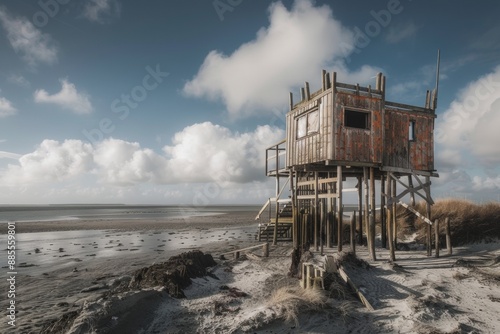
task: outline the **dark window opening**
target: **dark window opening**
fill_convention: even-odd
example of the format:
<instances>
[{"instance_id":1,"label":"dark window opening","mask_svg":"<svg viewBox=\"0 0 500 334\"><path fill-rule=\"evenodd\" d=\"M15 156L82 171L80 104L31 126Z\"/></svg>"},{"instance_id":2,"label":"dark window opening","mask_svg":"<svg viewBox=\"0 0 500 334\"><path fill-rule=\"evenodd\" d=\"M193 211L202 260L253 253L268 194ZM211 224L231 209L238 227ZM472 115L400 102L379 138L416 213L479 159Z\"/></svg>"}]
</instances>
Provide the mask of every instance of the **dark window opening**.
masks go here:
<instances>
[{"instance_id":1,"label":"dark window opening","mask_svg":"<svg viewBox=\"0 0 500 334\"><path fill-rule=\"evenodd\" d=\"M344 118L344 126L349 127L363 129L370 129L370 120L369 118L370 114L366 112L358 111L351 110L345 109Z\"/></svg>"},{"instance_id":2,"label":"dark window opening","mask_svg":"<svg viewBox=\"0 0 500 334\"><path fill-rule=\"evenodd\" d=\"M415 126L416 122L412 120L412 121L409 122L409 141L414 141L416 140L415 133Z\"/></svg>"}]
</instances>

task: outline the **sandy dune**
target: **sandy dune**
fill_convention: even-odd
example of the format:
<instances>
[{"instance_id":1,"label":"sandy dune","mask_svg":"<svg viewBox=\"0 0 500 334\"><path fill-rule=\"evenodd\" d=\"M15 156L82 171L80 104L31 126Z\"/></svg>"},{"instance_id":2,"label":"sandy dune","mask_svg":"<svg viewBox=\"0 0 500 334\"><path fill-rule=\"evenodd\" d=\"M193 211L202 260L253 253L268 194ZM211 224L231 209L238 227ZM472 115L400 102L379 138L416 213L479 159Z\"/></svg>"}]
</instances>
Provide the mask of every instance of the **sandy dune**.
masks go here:
<instances>
[{"instance_id":1,"label":"sandy dune","mask_svg":"<svg viewBox=\"0 0 500 334\"><path fill-rule=\"evenodd\" d=\"M37 333L49 323L65 314L71 321L65 332L78 333L83 328L94 328L95 332L120 333L152 333L416 333L497 333L500 327L500 270L499 265L500 243L479 244L456 248L452 256L444 255L439 259L426 257L425 250L397 251L397 265L389 264L387 250L377 249L379 261L369 261L365 247L357 247L358 256L369 263L369 268L346 264L346 270L374 307L376 311L369 311L350 293L340 297L331 291L324 291L320 309L300 304L297 322L283 320L286 307L273 301L273 292L281 287L298 287L298 280L287 277L291 249L289 243L271 247L270 258L262 258L259 250L254 251L254 256L220 260L219 253L255 244L255 226L244 226L243 222L251 221L249 216L243 217L234 226L204 225L203 229L190 227L185 229L133 230L128 232L123 223L120 230L79 231L79 236L68 237L67 232L54 232L61 226L49 228L52 238L45 240L42 233L28 234L20 249L25 267L19 269L18 294L16 301L19 307L17 333ZM184 290L185 299L174 299L160 289L111 293L121 280L128 280L135 270L167 259L172 256L192 249L198 249L212 254L218 265L210 269L213 276L194 279L190 287ZM326 255L337 256L335 250L328 250ZM316 261L323 258L315 254ZM41 249L35 254L34 247Z\"/></svg>"}]
</instances>

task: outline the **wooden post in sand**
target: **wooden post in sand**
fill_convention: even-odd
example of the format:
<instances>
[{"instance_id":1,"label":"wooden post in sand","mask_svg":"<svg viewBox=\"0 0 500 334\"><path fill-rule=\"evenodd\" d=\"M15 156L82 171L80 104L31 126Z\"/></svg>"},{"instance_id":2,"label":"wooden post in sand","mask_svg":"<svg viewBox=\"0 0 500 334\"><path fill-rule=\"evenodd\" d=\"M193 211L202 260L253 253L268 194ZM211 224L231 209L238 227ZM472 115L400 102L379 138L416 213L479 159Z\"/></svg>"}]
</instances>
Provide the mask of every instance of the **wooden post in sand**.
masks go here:
<instances>
[{"instance_id":1,"label":"wooden post in sand","mask_svg":"<svg viewBox=\"0 0 500 334\"><path fill-rule=\"evenodd\" d=\"M367 239L367 243L370 238L369 223L369 195L368 176L367 167L363 167L363 173L364 193L365 200L364 205L364 222Z\"/></svg>"},{"instance_id":2,"label":"wooden post in sand","mask_svg":"<svg viewBox=\"0 0 500 334\"><path fill-rule=\"evenodd\" d=\"M393 210L394 205L395 204L390 201L394 201L392 190L393 188L391 183L395 182L388 174L387 179L388 202L387 209L387 232L389 247L390 255L390 259L391 261L395 261L395 252L393 238L393 231L392 216L395 212L395 210Z\"/></svg>"},{"instance_id":3,"label":"wooden post in sand","mask_svg":"<svg viewBox=\"0 0 500 334\"><path fill-rule=\"evenodd\" d=\"M311 288L311 273L312 265L310 264L306 264L306 277L305 288L307 289Z\"/></svg>"},{"instance_id":4,"label":"wooden post in sand","mask_svg":"<svg viewBox=\"0 0 500 334\"><path fill-rule=\"evenodd\" d=\"M356 211L354 211L350 221L350 241L351 251L355 256L356 252L356 247L355 243L356 243L355 237L356 223Z\"/></svg>"},{"instance_id":5,"label":"wooden post in sand","mask_svg":"<svg viewBox=\"0 0 500 334\"><path fill-rule=\"evenodd\" d=\"M359 233L358 238L358 242L361 246L363 243L363 198L362 194L363 188L362 177L358 177L358 212L359 210L358 219L358 227Z\"/></svg>"},{"instance_id":6,"label":"wooden post in sand","mask_svg":"<svg viewBox=\"0 0 500 334\"><path fill-rule=\"evenodd\" d=\"M323 255L324 255L324 226L325 216L324 211L325 209L324 200L320 200L319 204L320 212L320 231L319 235L320 249L320 254Z\"/></svg>"},{"instance_id":7,"label":"wooden post in sand","mask_svg":"<svg viewBox=\"0 0 500 334\"><path fill-rule=\"evenodd\" d=\"M329 198L325 201L327 201L326 210L326 247L331 249L332 245L332 224L333 226L332 219L332 213L333 207L331 198ZM333 192L332 185L333 184L329 183L327 185L328 194L330 194ZM328 173L328 178L331 178L330 173Z\"/></svg>"},{"instance_id":8,"label":"wooden post in sand","mask_svg":"<svg viewBox=\"0 0 500 334\"><path fill-rule=\"evenodd\" d=\"M370 236L368 244L369 244L370 254L373 261L377 260L376 259L375 246L375 220L376 210L375 205L376 207L375 196L375 183L374 168L370 166L370 203L371 211L369 223L370 232L369 234Z\"/></svg>"},{"instance_id":9,"label":"wooden post in sand","mask_svg":"<svg viewBox=\"0 0 500 334\"><path fill-rule=\"evenodd\" d=\"M398 233L397 224L397 203L395 200L393 203L393 215L392 219L393 227L392 232L393 230L393 238L394 248L398 249L397 248L397 237ZM392 194L395 199L397 196L397 184L395 179L393 179L392 186Z\"/></svg>"},{"instance_id":10,"label":"wooden post in sand","mask_svg":"<svg viewBox=\"0 0 500 334\"><path fill-rule=\"evenodd\" d=\"M380 186L381 184L380 193L380 212L381 234L382 247L387 249L387 233L386 229L385 212L384 208L385 206L386 198L384 194L385 194L385 179L384 175L381 175L381 181Z\"/></svg>"},{"instance_id":11,"label":"wooden post in sand","mask_svg":"<svg viewBox=\"0 0 500 334\"><path fill-rule=\"evenodd\" d=\"M267 241L263 246L263 256L265 257L269 257L269 244Z\"/></svg>"},{"instance_id":12,"label":"wooden post in sand","mask_svg":"<svg viewBox=\"0 0 500 334\"><path fill-rule=\"evenodd\" d=\"M338 246L338 252L342 252L343 236L343 212L342 189L343 179L342 170L342 166L337 166L337 205L338 219L337 223L338 227L338 243L337 248Z\"/></svg>"},{"instance_id":13,"label":"wooden post in sand","mask_svg":"<svg viewBox=\"0 0 500 334\"><path fill-rule=\"evenodd\" d=\"M439 258L440 245L439 244L439 221L437 218L434 222L435 236L435 257L438 258Z\"/></svg>"},{"instance_id":14,"label":"wooden post in sand","mask_svg":"<svg viewBox=\"0 0 500 334\"><path fill-rule=\"evenodd\" d=\"M318 172L315 172L314 177L315 177L314 190L314 197L315 195L314 202L314 246L316 251L319 251L318 235L319 235L319 201L318 196L319 188L318 190L319 185Z\"/></svg>"},{"instance_id":15,"label":"wooden post in sand","mask_svg":"<svg viewBox=\"0 0 500 334\"><path fill-rule=\"evenodd\" d=\"M432 231L432 226L429 224L427 224L427 237L426 235L427 243L427 256L432 256L432 239L431 235ZM431 219L431 205L428 201L427 203L427 218L430 219Z\"/></svg>"},{"instance_id":16,"label":"wooden post in sand","mask_svg":"<svg viewBox=\"0 0 500 334\"><path fill-rule=\"evenodd\" d=\"M450 222L449 217L446 217L445 220L446 237L446 241L448 253L448 255L452 255L452 248L451 239Z\"/></svg>"}]
</instances>

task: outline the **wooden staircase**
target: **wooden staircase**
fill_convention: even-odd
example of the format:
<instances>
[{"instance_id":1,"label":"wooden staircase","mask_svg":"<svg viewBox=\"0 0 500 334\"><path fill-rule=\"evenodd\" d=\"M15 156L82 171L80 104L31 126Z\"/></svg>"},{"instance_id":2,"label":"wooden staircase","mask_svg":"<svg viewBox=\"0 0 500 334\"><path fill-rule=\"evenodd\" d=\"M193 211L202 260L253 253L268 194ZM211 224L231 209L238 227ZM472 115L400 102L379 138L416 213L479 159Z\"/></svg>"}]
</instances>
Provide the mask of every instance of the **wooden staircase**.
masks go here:
<instances>
[{"instance_id":1,"label":"wooden staircase","mask_svg":"<svg viewBox=\"0 0 500 334\"><path fill-rule=\"evenodd\" d=\"M291 205L287 204L281 209L278 217L277 232L277 241L292 241L293 235L292 237L293 215ZM259 223L259 240L267 240L265 241L273 240L276 219L271 218L268 223Z\"/></svg>"}]
</instances>

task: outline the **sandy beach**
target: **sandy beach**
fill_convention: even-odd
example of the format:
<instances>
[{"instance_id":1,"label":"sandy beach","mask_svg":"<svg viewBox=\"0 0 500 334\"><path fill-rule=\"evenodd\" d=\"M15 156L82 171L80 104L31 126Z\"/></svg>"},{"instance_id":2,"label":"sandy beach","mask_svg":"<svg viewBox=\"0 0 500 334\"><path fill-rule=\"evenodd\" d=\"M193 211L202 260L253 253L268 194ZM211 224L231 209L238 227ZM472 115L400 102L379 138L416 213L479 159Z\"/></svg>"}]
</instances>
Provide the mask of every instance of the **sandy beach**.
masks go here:
<instances>
[{"instance_id":1,"label":"sandy beach","mask_svg":"<svg viewBox=\"0 0 500 334\"><path fill-rule=\"evenodd\" d=\"M389 254L385 249L377 247L378 261L370 261L366 247L357 247L357 255L366 261L367 266L345 264L357 285L376 308L370 312L346 286L342 288L329 286L312 302L290 306L276 295L277 290L299 291L299 279L287 277L291 261L291 243L284 243L270 247L270 256L266 259L259 248L237 259L227 255L221 260L220 254L260 243L256 241L255 213L250 211L191 218L189 222L181 219L162 221L69 221L17 223L18 249L16 287L17 324L14 330L2 325L2 333L116 333L493 333L499 329L500 294L499 243L478 244L456 248L452 256L444 255L439 259L426 257L424 248L397 252L397 266L388 262ZM134 273L143 268L166 261L172 256L199 249L213 256L216 264L206 270L209 275L192 279L190 285L182 290L186 298L173 298L161 286L136 289L118 289L135 280ZM297 307L295 318L286 320L291 308ZM327 249L326 256L339 257L335 249ZM312 261L323 259L317 252L313 252ZM7 270L2 262L2 271ZM3 280L2 289L7 289Z\"/></svg>"}]
</instances>

